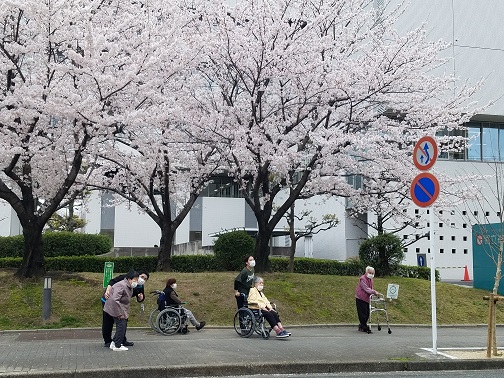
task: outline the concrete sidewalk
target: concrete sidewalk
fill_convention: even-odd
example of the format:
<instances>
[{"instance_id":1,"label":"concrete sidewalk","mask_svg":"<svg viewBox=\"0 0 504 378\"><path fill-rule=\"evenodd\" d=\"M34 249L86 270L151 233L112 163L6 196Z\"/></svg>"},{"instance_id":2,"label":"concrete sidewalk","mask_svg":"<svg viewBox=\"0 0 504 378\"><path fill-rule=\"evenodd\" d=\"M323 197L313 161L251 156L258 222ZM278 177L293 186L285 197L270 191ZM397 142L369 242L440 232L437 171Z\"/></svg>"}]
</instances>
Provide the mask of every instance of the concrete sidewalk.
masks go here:
<instances>
[{"instance_id":1,"label":"concrete sidewalk","mask_svg":"<svg viewBox=\"0 0 504 378\"><path fill-rule=\"evenodd\" d=\"M27 331L0 331L0 377L7 377L102 377L106 375L122 376L144 372L145 377L237 376L243 374L306 373L318 373L364 371L435 370L491 369L504 369L504 359L452 359L448 349L485 348L487 331L486 326L460 326L438 327L437 355L429 351L432 346L432 332L430 327L420 326L391 326L393 334L388 334L386 327L379 332L375 328L373 334L360 333L352 324L331 326L317 326L287 327L293 333L289 339L276 339L273 334L268 341L255 335L248 339L240 338L231 327L217 328L209 327L197 332L193 327L188 335L163 336L147 329L128 329L128 340L136 342L128 351L114 351L103 347L100 329L70 329ZM497 339L498 346L504 345L504 335Z\"/></svg>"}]
</instances>

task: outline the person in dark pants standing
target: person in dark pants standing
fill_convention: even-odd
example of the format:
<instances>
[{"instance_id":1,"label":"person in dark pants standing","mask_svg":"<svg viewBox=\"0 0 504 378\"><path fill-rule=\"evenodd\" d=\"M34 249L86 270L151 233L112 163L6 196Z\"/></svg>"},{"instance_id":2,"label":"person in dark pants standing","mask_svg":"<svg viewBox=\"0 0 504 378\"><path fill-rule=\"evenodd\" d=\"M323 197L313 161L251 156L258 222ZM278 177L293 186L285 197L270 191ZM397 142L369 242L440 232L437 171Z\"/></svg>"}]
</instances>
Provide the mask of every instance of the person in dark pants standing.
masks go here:
<instances>
[{"instance_id":1,"label":"person in dark pants standing","mask_svg":"<svg viewBox=\"0 0 504 378\"><path fill-rule=\"evenodd\" d=\"M114 318L104 311L102 311L102 334L104 341L104 347L109 347L112 340L112 332L114 324ZM149 278L149 273L145 271L141 271L139 275L138 280L138 284L133 290L132 296L136 297L137 302L143 302L145 298L144 290L144 286L146 282ZM123 281L128 275L124 274L116 277L110 280L107 287L104 292L103 296L101 297L102 309L107 299L109 298L112 287L119 282ZM134 346L134 342L127 341L125 334L122 343L125 347Z\"/></svg>"},{"instance_id":2,"label":"person in dark pants standing","mask_svg":"<svg viewBox=\"0 0 504 378\"><path fill-rule=\"evenodd\" d=\"M253 256L247 256L244 260L245 266L235 279L234 284L235 296L237 304L237 308L240 309L244 304L245 300L249 293L250 288L253 286L254 274L255 261Z\"/></svg>"},{"instance_id":3,"label":"person in dark pants standing","mask_svg":"<svg viewBox=\"0 0 504 378\"><path fill-rule=\"evenodd\" d=\"M373 280L375 272L374 268L370 266L367 266L365 272L359 279L359 282L356 288L356 302L357 312L359 320L359 325L358 330L362 332L372 333L368 325L367 324L369 319L370 313L370 296L374 294L375 295L382 295L374 289L373 286Z\"/></svg>"},{"instance_id":4,"label":"person in dark pants standing","mask_svg":"<svg viewBox=\"0 0 504 378\"><path fill-rule=\"evenodd\" d=\"M129 315L130 304L134 289L138 286L139 272L130 271L123 280L115 284L111 289L108 297L104 305L103 311L113 317L116 328L116 332L110 346L113 351L127 351L128 349L123 343L127 327L127 322Z\"/></svg>"}]
</instances>

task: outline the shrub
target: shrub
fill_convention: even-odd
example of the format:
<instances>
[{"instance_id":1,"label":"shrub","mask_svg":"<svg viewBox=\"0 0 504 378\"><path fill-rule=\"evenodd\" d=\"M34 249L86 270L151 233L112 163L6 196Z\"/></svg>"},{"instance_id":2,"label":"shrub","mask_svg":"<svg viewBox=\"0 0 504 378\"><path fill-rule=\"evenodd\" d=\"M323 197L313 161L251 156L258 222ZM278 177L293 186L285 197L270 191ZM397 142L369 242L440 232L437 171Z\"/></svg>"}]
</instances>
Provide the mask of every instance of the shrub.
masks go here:
<instances>
[{"instance_id":1,"label":"shrub","mask_svg":"<svg viewBox=\"0 0 504 378\"><path fill-rule=\"evenodd\" d=\"M113 245L112 240L107 235L99 234L88 234L68 232L47 232L43 234L43 249L45 257L68 256L98 255L110 252Z\"/></svg>"},{"instance_id":2,"label":"shrub","mask_svg":"<svg viewBox=\"0 0 504 378\"><path fill-rule=\"evenodd\" d=\"M242 269L244 256L249 256L254 254L255 244L255 240L244 231L232 231L219 236L214 245L214 254L222 269L229 271L233 271Z\"/></svg>"},{"instance_id":3,"label":"shrub","mask_svg":"<svg viewBox=\"0 0 504 378\"><path fill-rule=\"evenodd\" d=\"M24 249L24 239L23 235L15 235L17 236L0 237L0 257L22 257Z\"/></svg>"},{"instance_id":4,"label":"shrub","mask_svg":"<svg viewBox=\"0 0 504 378\"><path fill-rule=\"evenodd\" d=\"M99 256L62 256L45 258L45 266L47 271L90 272L103 273L105 261L114 261L114 272L126 272L133 268L140 270L155 271L157 263L157 257L153 256L141 257L119 257L115 258ZM294 268L295 273L310 274L322 274L344 276L360 276L364 271L365 266L357 261L351 261L341 262L333 260L328 260L304 258L296 258ZM185 256L172 256L172 270L178 272L205 272L220 271L220 265L216 257L212 255L189 255ZM395 273L397 276L430 280L430 268L400 265ZM274 272L287 272L288 258L271 258L270 261ZM12 258L0 258L0 268L19 268L23 258ZM439 272L436 270L436 280L439 281Z\"/></svg>"},{"instance_id":5,"label":"shrub","mask_svg":"<svg viewBox=\"0 0 504 378\"><path fill-rule=\"evenodd\" d=\"M380 234L367 240L362 243L359 249L359 257L361 262L365 265L373 266L376 270L376 276L386 276L394 274L397 270L404 257L404 253L400 239L394 235L390 234Z\"/></svg>"},{"instance_id":6,"label":"shrub","mask_svg":"<svg viewBox=\"0 0 504 378\"><path fill-rule=\"evenodd\" d=\"M47 232L42 235L44 257L70 256L97 255L109 252L112 247L112 241L107 235L95 234L87 234L67 232ZM23 257L24 245L24 240L22 235L6 237L0 237L0 257Z\"/></svg>"}]
</instances>

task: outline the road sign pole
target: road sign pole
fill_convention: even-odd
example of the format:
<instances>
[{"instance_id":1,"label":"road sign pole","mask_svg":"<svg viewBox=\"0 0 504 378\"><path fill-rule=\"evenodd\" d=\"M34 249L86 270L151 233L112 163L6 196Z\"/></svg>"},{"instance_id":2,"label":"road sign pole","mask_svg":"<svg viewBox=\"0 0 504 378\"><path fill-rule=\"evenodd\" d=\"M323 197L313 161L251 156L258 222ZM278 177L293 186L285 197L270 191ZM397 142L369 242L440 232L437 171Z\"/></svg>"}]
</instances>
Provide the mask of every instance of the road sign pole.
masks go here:
<instances>
[{"instance_id":1,"label":"road sign pole","mask_svg":"<svg viewBox=\"0 0 504 378\"><path fill-rule=\"evenodd\" d=\"M436 270L435 255L435 243L434 222L435 220L434 215L435 209L432 205L429 209L429 217L430 227L429 231L430 239L430 263L431 292L432 326L432 341L433 345L432 350L433 354L437 354L437 325L436 302L436 289L435 282L436 284L435 274Z\"/></svg>"}]
</instances>

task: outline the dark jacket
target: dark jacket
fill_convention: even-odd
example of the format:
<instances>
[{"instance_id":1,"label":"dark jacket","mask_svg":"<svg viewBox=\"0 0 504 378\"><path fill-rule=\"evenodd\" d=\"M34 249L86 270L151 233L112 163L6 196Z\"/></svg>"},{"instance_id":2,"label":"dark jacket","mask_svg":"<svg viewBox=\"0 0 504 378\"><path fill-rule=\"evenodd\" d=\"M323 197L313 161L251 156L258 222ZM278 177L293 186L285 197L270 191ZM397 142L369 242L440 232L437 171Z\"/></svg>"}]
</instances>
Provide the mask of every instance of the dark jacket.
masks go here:
<instances>
[{"instance_id":1,"label":"dark jacket","mask_svg":"<svg viewBox=\"0 0 504 378\"><path fill-rule=\"evenodd\" d=\"M139 302L143 302L145 298L144 290L144 286L142 285L137 285L137 287L133 289L132 296L132 297L136 297L138 303ZM126 278L126 274L123 274L111 279L107 284L113 287L116 283L120 282ZM105 304L106 300L104 296L106 288L105 290L104 288L102 295L101 300ZM142 294L142 299L140 300L138 296L140 294Z\"/></svg>"},{"instance_id":2,"label":"dark jacket","mask_svg":"<svg viewBox=\"0 0 504 378\"><path fill-rule=\"evenodd\" d=\"M250 270L246 267L245 266L235 279L234 282L234 290L237 290L241 293L248 295L249 291L253 284L254 276L254 270Z\"/></svg>"},{"instance_id":3,"label":"dark jacket","mask_svg":"<svg viewBox=\"0 0 504 378\"><path fill-rule=\"evenodd\" d=\"M173 288L169 287L164 287L166 288L162 291L165 293L165 300L166 306L177 306L182 304L182 302L179 298L176 292Z\"/></svg>"}]
</instances>

